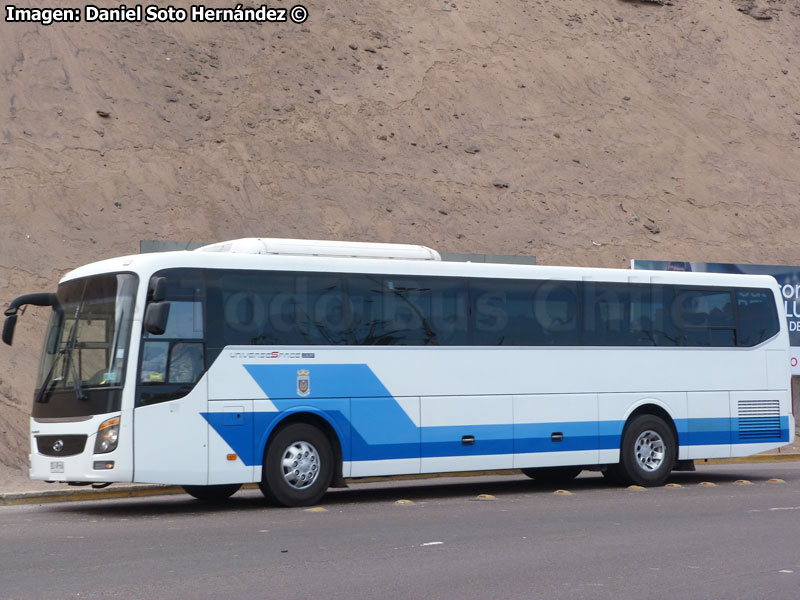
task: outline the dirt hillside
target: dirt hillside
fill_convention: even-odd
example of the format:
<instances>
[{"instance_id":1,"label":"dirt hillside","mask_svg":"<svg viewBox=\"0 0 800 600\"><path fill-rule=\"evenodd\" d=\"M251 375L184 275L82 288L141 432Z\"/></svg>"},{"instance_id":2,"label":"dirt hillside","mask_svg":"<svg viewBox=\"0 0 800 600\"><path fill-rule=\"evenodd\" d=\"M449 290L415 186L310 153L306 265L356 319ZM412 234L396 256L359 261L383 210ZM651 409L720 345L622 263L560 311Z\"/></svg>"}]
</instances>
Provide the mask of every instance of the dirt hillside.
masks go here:
<instances>
[{"instance_id":1,"label":"dirt hillside","mask_svg":"<svg viewBox=\"0 0 800 600\"><path fill-rule=\"evenodd\" d=\"M655 2L612 0L422 0L418 2L328 0L305 3L310 16L305 23L0 23L0 305L25 292L52 290L61 274L82 263L138 251L139 240L221 240L246 236L296 237L422 243L443 251L535 255L539 263L626 267L630 258L800 264L800 0L678 0ZM0 345L0 463L8 469L27 469L27 416L46 311L32 309L21 318L13 349ZM204 2L208 6L232 7L236 3Z\"/></svg>"}]
</instances>

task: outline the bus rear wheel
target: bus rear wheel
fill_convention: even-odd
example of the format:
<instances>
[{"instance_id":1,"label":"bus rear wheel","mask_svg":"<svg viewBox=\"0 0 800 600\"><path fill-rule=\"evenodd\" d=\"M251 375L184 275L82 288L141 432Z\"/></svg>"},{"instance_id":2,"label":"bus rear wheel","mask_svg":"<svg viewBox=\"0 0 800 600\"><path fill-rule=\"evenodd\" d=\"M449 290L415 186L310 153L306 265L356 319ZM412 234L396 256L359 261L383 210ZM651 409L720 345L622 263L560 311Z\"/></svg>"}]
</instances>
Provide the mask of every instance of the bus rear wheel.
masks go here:
<instances>
[{"instance_id":1,"label":"bus rear wheel","mask_svg":"<svg viewBox=\"0 0 800 600\"><path fill-rule=\"evenodd\" d=\"M636 417L630 422L623 435L620 453L620 463L609 467L610 480L618 480L622 483L651 487L663 485L673 469L677 454L677 441L672 429L661 417L649 414L643 414Z\"/></svg>"},{"instance_id":2,"label":"bus rear wheel","mask_svg":"<svg viewBox=\"0 0 800 600\"><path fill-rule=\"evenodd\" d=\"M330 442L324 433L314 426L304 423L293 423L278 431L268 445L264 457L262 477L259 487L267 500L274 504L289 507L306 506L316 503L325 493L330 484L334 469L334 460Z\"/></svg>"},{"instance_id":3,"label":"bus rear wheel","mask_svg":"<svg viewBox=\"0 0 800 600\"><path fill-rule=\"evenodd\" d=\"M241 484L226 484L224 485L196 486L190 485L182 486L185 492L190 495L199 500L208 501L219 501L227 499L235 493L241 488Z\"/></svg>"},{"instance_id":4,"label":"bus rear wheel","mask_svg":"<svg viewBox=\"0 0 800 600\"><path fill-rule=\"evenodd\" d=\"M521 470L525 475L540 482L553 483L565 483L574 479L580 474L583 469L581 466L562 466L559 467L525 468Z\"/></svg>"}]
</instances>

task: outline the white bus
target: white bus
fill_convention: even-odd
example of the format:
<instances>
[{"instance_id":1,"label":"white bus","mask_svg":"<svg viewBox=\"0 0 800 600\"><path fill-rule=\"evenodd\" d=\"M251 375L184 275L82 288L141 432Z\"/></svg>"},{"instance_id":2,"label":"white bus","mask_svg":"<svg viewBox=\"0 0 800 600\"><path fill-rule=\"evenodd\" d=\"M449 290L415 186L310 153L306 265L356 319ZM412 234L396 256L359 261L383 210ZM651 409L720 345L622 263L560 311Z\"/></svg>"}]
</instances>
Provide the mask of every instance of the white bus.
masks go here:
<instances>
[{"instance_id":1,"label":"white bus","mask_svg":"<svg viewBox=\"0 0 800 600\"><path fill-rule=\"evenodd\" d=\"M137 255L96 262L67 273L54 293L29 294L11 302L2 336L10 345L18 309L25 304L52 306L33 402L30 458L32 479L100 486L113 482L178 484L199 499L228 498L244 483L257 482L270 502L291 507L316 503L330 486L345 486L345 478L475 470L519 469L534 478L552 481L571 479L583 469L599 470L614 483L661 486L674 469L691 469L694 459L750 455L794 441L788 337L779 287L772 277L758 276L445 262L429 247L251 238L207 246L198 250Z\"/></svg>"}]
</instances>

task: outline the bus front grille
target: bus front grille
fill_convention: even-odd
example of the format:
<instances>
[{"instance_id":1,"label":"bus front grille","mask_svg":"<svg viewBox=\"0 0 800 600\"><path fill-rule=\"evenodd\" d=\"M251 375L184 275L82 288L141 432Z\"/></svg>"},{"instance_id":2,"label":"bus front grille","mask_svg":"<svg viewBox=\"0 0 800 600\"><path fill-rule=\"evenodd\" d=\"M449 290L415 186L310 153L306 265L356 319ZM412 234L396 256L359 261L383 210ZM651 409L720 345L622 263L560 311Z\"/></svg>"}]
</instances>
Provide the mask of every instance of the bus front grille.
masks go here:
<instances>
[{"instance_id":1,"label":"bus front grille","mask_svg":"<svg viewBox=\"0 0 800 600\"><path fill-rule=\"evenodd\" d=\"M36 437L37 447L39 453L47 456L54 456L63 457L77 455L82 453L85 447L88 435L41 435Z\"/></svg>"}]
</instances>

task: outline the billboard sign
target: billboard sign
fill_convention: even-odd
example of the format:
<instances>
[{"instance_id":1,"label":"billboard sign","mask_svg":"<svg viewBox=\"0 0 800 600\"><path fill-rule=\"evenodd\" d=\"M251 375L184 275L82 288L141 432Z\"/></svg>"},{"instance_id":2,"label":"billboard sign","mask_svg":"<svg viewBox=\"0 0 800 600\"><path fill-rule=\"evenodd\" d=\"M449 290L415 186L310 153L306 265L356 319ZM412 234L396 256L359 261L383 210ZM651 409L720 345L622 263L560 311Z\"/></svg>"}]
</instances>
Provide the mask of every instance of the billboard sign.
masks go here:
<instances>
[{"instance_id":1,"label":"billboard sign","mask_svg":"<svg viewBox=\"0 0 800 600\"><path fill-rule=\"evenodd\" d=\"M699 272L746 274L771 275L776 279L781 287L790 338L792 374L800 376L800 266L766 265L669 261L631 260L632 269L651 270L690 271Z\"/></svg>"}]
</instances>

